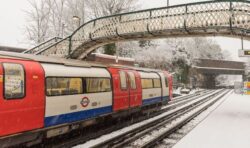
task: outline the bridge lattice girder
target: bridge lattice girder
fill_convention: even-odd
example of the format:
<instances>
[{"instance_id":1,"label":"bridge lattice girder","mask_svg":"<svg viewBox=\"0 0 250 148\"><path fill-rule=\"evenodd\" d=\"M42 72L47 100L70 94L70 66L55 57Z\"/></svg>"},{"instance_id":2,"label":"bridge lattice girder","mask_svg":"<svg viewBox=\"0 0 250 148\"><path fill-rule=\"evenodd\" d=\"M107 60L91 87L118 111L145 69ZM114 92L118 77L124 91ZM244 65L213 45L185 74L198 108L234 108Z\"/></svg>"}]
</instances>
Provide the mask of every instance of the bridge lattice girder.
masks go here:
<instances>
[{"instance_id":1,"label":"bridge lattice girder","mask_svg":"<svg viewBox=\"0 0 250 148\"><path fill-rule=\"evenodd\" d=\"M50 46L55 44L60 40L61 40L63 39L59 37L55 37L53 38L52 38L36 46L31 49L25 51L22 53L31 54L36 54L38 52L42 51L42 50L47 48L48 47L52 47Z\"/></svg>"},{"instance_id":2,"label":"bridge lattice girder","mask_svg":"<svg viewBox=\"0 0 250 148\"><path fill-rule=\"evenodd\" d=\"M192 68L196 70L198 72L204 74L219 74L236 75L244 75L245 73L245 64L244 62L232 61L219 60L205 59L196 59L196 61Z\"/></svg>"},{"instance_id":3,"label":"bridge lattice girder","mask_svg":"<svg viewBox=\"0 0 250 148\"><path fill-rule=\"evenodd\" d=\"M64 57L82 59L88 54L97 48L107 44L121 41L147 39L173 37L206 36L211 36L215 35L235 37L243 37L248 40L250 39L250 2L244 2L234 1L216 1L195 3L152 9L120 14L99 18L86 23L81 26L71 35L47 48L38 51L34 54L43 55Z\"/></svg>"}]
</instances>

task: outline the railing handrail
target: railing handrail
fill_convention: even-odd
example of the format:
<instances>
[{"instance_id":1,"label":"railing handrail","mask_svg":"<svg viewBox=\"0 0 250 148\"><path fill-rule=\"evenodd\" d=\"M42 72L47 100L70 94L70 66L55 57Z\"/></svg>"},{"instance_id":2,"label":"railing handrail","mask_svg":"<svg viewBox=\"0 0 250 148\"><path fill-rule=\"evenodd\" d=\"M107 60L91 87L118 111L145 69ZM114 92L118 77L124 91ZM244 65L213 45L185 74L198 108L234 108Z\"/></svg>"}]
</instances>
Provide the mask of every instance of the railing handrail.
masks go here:
<instances>
[{"instance_id":1,"label":"railing handrail","mask_svg":"<svg viewBox=\"0 0 250 148\"><path fill-rule=\"evenodd\" d=\"M69 36L65 38L60 40L60 41L57 42L39 51L35 53L36 55L42 53L44 51L45 51L50 48L57 45L58 44L70 38L70 36Z\"/></svg>"},{"instance_id":2,"label":"railing handrail","mask_svg":"<svg viewBox=\"0 0 250 148\"><path fill-rule=\"evenodd\" d=\"M27 53L41 46L42 46L47 43L53 40L58 40L56 39L60 40L63 38L60 37L54 37L50 39L41 43L38 45L30 49L24 51L23 53Z\"/></svg>"},{"instance_id":3,"label":"railing handrail","mask_svg":"<svg viewBox=\"0 0 250 148\"><path fill-rule=\"evenodd\" d=\"M155 8L148 9L135 11L111 15L98 18L91 20L83 24L74 31L71 35L56 43L41 51L37 52L37 54L40 54L47 50L48 50L54 46L55 46L66 40L68 40L69 44L68 51L68 55L65 56L67 56L71 55L76 50L72 50L72 44L74 36L82 29L84 31L85 26L91 25L95 26L97 21L100 20L104 20L108 18L115 18L119 17L122 18L122 16L133 14L141 13L146 12L150 13L150 17L153 11L154 11L166 9L177 8L185 7L185 12L183 13L183 17L184 15L188 15L193 12L188 12L189 5L190 6L194 6L202 4L224 3L226 3L230 4L229 6L226 10L232 13L233 13L234 9L232 8L232 4L235 3L245 3L249 4L250 2L250 1L246 1L228 0L222 0L220 1L206 1L193 3L183 4L165 7ZM94 32L89 31L89 34L86 34L90 37L87 37L87 41L88 40L96 41L92 38L92 34L90 34ZM229 29L230 27L232 31L234 28L232 25L232 16L230 16L229 25ZM186 17L183 24L184 30L185 28L187 32L188 30L186 24L186 22L184 22L188 19ZM244 32L250 32L249 29L243 28L238 28L236 29L240 29ZM119 34L116 27L116 34L119 38ZM149 34L151 33L148 27L147 29ZM147 19L153 19L154 17L150 18ZM210 26L211 28L215 26ZM104 37L108 38L109 37L103 36ZM119 23L121 23L120 20ZM137 20L132 20L135 21ZM106 26L101 26L104 27ZM82 45L84 44L83 42Z\"/></svg>"}]
</instances>

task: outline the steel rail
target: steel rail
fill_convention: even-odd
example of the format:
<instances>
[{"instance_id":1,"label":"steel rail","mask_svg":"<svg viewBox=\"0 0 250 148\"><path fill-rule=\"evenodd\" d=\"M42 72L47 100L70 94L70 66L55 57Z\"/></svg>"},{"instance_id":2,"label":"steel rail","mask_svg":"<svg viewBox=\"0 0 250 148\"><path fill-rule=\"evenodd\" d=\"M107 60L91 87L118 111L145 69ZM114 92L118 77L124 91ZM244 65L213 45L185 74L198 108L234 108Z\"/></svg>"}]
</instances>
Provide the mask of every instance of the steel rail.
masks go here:
<instances>
[{"instance_id":1,"label":"steel rail","mask_svg":"<svg viewBox=\"0 0 250 148\"><path fill-rule=\"evenodd\" d=\"M229 90L230 91L226 91L208 101L199 105L192 107L192 110L191 108L184 114L178 116L175 118L179 118L186 115L188 116L184 118L178 122L173 126L165 131L161 134L158 135L154 138L148 141L141 145L139 146L142 148L147 148L151 147L159 141L163 140L165 137L171 134L178 129L187 123L195 117L211 106L222 98L231 91Z\"/></svg>"},{"instance_id":2,"label":"steel rail","mask_svg":"<svg viewBox=\"0 0 250 148\"><path fill-rule=\"evenodd\" d=\"M204 91L195 92L194 94L184 95L186 96L181 96L173 98L173 100L172 100L167 104L171 104L176 103L180 101L184 100L191 97L199 95L210 91L208 90L202 90Z\"/></svg>"},{"instance_id":3,"label":"steel rail","mask_svg":"<svg viewBox=\"0 0 250 148\"><path fill-rule=\"evenodd\" d=\"M233 90L230 91L230 92L226 94L223 98L220 99L210 107L208 108L203 112L191 120L186 124L179 128L175 131L169 135L168 135L162 140L156 143L158 148L163 147L172 147L176 144L185 136L191 131L198 125L203 121L214 111L227 100L228 97L232 94Z\"/></svg>"},{"instance_id":4,"label":"steel rail","mask_svg":"<svg viewBox=\"0 0 250 148\"><path fill-rule=\"evenodd\" d=\"M103 147L112 147L114 143L118 143L125 140L130 137L138 133L162 122L183 111L193 106L194 105L204 101L205 100L210 97L218 94L222 92L224 90L220 90L212 93L208 95L203 96L203 98L200 98L200 100L192 102L189 103L179 108L177 108L168 112L166 112L166 114L158 116L158 118L157 119L153 119L147 123L145 123L145 120L143 124L136 127L132 129L130 129L126 131L125 132L110 138L94 145L90 145L90 147L98 147L96 148ZM88 143L87 146L89 146Z\"/></svg>"},{"instance_id":5,"label":"steel rail","mask_svg":"<svg viewBox=\"0 0 250 148\"><path fill-rule=\"evenodd\" d=\"M111 146L113 148L117 148L126 146L130 147L144 147L144 145L139 145L133 144L136 140L140 139L146 135L154 131L159 129L164 126L170 123L178 118L179 118L184 115L193 110L199 106L207 102L212 98L210 97L209 97L204 100L203 101L196 104L187 109L185 109L170 117L162 122L161 122L146 129L140 132L138 132L134 135L130 137L127 137L122 141L116 144ZM145 145L149 143L145 142L146 143Z\"/></svg>"},{"instance_id":6,"label":"steel rail","mask_svg":"<svg viewBox=\"0 0 250 148\"><path fill-rule=\"evenodd\" d=\"M123 146L127 146L134 141L139 138L150 132L151 132L156 129L167 124L173 120L174 120L179 117L200 105L208 101L211 97L215 96L213 95L208 97L207 97L203 100L198 101L187 108L184 108L180 110L174 114L170 116L161 122L159 122L156 124L150 126L142 130L136 132L135 135L130 135L125 137L125 139L123 136L123 140L118 142L115 142L118 144L112 145L111 146L111 147L116 148L122 147ZM217 96L217 93L216 94ZM110 148L110 145L109 146Z\"/></svg>"},{"instance_id":7,"label":"steel rail","mask_svg":"<svg viewBox=\"0 0 250 148\"><path fill-rule=\"evenodd\" d=\"M206 92L199 94L189 96L191 97L186 97L181 99L177 101L172 102L172 101L167 105L166 105L161 108L161 112L163 112L173 109L177 107L179 107L186 104L187 103L194 100L198 99L203 96L207 95L213 92L213 90L209 90L211 91L206 91Z\"/></svg>"}]
</instances>

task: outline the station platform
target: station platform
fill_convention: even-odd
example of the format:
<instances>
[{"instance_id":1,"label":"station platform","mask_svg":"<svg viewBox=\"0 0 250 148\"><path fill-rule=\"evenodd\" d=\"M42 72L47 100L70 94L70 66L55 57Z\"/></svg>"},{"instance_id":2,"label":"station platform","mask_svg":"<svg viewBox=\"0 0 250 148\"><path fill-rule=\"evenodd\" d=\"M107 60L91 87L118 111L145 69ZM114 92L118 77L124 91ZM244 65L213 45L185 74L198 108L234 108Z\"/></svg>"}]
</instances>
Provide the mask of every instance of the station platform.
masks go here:
<instances>
[{"instance_id":1,"label":"station platform","mask_svg":"<svg viewBox=\"0 0 250 148\"><path fill-rule=\"evenodd\" d=\"M191 131L176 144L173 148L250 148L250 95L240 95L232 93L227 99L208 116Z\"/></svg>"}]
</instances>

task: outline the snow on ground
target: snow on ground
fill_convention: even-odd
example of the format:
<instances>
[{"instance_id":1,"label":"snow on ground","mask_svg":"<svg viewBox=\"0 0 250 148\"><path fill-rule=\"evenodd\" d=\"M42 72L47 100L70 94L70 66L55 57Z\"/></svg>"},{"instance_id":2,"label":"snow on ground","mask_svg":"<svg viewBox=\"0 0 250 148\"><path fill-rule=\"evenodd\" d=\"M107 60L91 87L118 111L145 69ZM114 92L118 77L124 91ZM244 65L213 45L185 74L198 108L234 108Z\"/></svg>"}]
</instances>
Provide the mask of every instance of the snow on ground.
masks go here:
<instances>
[{"instance_id":1,"label":"snow on ground","mask_svg":"<svg viewBox=\"0 0 250 148\"><path fill-rule=\"evenodd\" d=\"M181 91L180 93L181 89L181 87L179 87L172 92L175 94L177 94L181 95Z\"/></svg>"},{"instance_id":2,"label":"snow on ground","mask_svg":"<svg viewBox=\"0 0 250 148\"><path fill-rule=\"evenodd\" d=\"M249 148L250 146L250 139L249 141L250 133L250 96L233 94L220 106L195 128L178 143L173 148Z\"/></svg>"},{"instance_id":3,"label":"snow on ground","mask_svg":"<svg viewBox=\"0 0 250 148\"><path fill-rule=\"evenodd\" d=\"M205 89L198 89L200 88L194 89L190 89L192 90L186 89L184 89L180 87L176 88L178 89L174 89L173 94L177 95L180 95L181 98L183 96L185 96L189 94L194 94L199 91L203 91ZM189 92L190 93L181 93L181 91L182 91L185 90ZM180 96L176 97L174 98L177 98Z\"/></svg>"},{"instance_id":4,"label":"snow on ground","mask_svg":"<svg viewBox=\"0 0 250 148\"><path fill-rule=\"evenodd\" d=\"M233 89L231 92L226 95L218 101L213 105L203 112L189 122L174 133L169 136L165 139L164 138L163 142L156 146L158 147L155 148L165 148L172 147L187 134L201 122L209 115L229 97L233 91ZM174 138L174 139L171 137L175 137L176 135L180 137L181 138ZM172 136L173 135L175 136Z\"/></svg>"},{"instance_id":5,"label":"snow on ground","mask_svg":"<svg viewBox=\"0 0 250 148\"><path fill-rule=\"evenodd\" d=\"M167 115L177 111L180 108L176 108L168 112L165 112L159 115L143 121L121 129L113 132L109 134L104 135L100 137L89 141L85 143L74 147L75 148L87 148L95 146L98 143L100 143L109 139L113 137L114 137L118 136L126 132L131 131L139 127L154 121L161 118L165 117ZM190 102L185 105L183 105L183 107L192 104L192 103L198 101L196 100ZM199 98L202 99L203 99L212 94L206 95ZM220 90L218 90L212 93L216 93Z\"/></svg>"},{"instance_id":6,"label":"snow on ground","mask_svg":"<svg viewBox=\"0 0 250 148\"><path fill-rule=\"evenodd\" d=\"M193 89L188 93L191 94L195 94L197 91L197 89Z\"/></svg>"}]
</instances>

